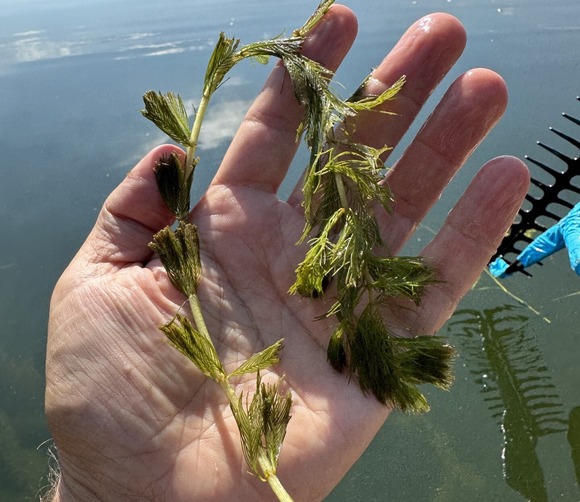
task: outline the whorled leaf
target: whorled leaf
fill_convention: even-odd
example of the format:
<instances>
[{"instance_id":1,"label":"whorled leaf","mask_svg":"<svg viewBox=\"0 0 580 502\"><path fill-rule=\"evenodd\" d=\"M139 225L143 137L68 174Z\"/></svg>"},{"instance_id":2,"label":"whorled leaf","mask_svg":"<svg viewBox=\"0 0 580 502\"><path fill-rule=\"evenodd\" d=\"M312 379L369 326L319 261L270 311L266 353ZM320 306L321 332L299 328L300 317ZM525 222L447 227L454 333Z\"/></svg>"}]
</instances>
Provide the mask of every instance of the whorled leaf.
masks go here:
<instances>
[{"instance_id":1,"label":"whorled leaf","mask_svg":"<svg viewBox=\"0 0 580 502\"><path fill-rule=\"evenodd\" d=\"M302 27L294 31L294 35L302 38L306 36L320 21L333 4L335 0L321 0L318 6L308 20L304 23Z\"/></svg>"},{"instance_id":2,"label":"whorled leaf","mask_svg":"<svg viewBox=\"0 0 580 502\"><path fill-rule=\"evenodd\" d=\"M273 384L264 384L258 371L256 391L249 405L245 409L243 404L244 398L243 393L231 403L231 409L240 432L243 455L254 474L264 480L270 476L276 474L278 459L291 415L292 395L288 393L282 395L279 389L279 383Z\"/></svg>"},{"instance_id":3,"label":"whorled leaf","mask_svg":"<svg viewBox=\"0 0 580 502\"><path fill-rule=\"evenodd\" d=\"M296 270L296 280L289 290L289 294L299 294L304 297L321 296L324 291L325 280L332 271L329 265L330 261L330 254L334 245L331 239L332 234L336 225L344 215L344 211L340 209L326 222L325 227L318 236L309 242L310 246L303 261L298 266Z\"/></svg>"},{"instance_id":4,"label":"whorled leaf","mask_svg":"<svg viewBox=\"0 0 580 502\"><path fill-rule=\"evenodd\" d=\"M183 102L180 96L170 92L166 94L153 91L149 91L144 94L143 99L146 108L142 112L143 116L151 121L173 140L185 147L189 146L191 133L190 129L188 116Z\"/></svg>"},{"instance_id":5,"label":"whorled leaf","mask_svg":"<svg viewBox=\"0 0 580 502\"><path fill-rule=\"evenodd\" d=\"M240 43L239 39L233 38L229 38L222 32L219 36L218 40L209 60L204 80L204 95L211 96L222 83L226 75L235 65L241 58L235 53Z\"/></svg>"},{"instance_id":6,"label":"whorled leaf","mask_svg":"<svg viewBox=\"0 0 580 502\"><path fill-rule=\"evenodd\" d=\"M228 379L235 376L239 376L250 373L256 373L278 363L280 361L279 354L283 346L283 338L274 344L260 352L254 354L228 375Z\"/></svg>"},{"instance_id":7,"label":"whorled leaf","mask_svg":"<svg viewBox=\"0 0 580 502\"><path fill-rule=\"evenodd\" d=\"M426 264L422 258L418 257L392 256L394 257L381 257L373 256L369 261L368 266L368 270L373 282L373 287L377 291L379 300L384 301L392 298L403 297L408 298L418 305L427 286L436 282L436 274L434 269Z\"/></svg>"},{"instance_id":8,"label":"whorled leaf","mask_svg":"<svg viewBox=\"0 0 580 502\"><path fill-rule=\"evenodd\" d=\"M433 384L441 388L448 388L452 382L451 367L454 353L452 348L436 337L399 338L391 336L379 312L370 304L357 320L355 331L344 338L348 345L350 359L348 363L348 371L357 377L359 385L364 392L370 392L383 404L393 406L403 411L424 412L429 410L429 405L417 386L426 383Z\"/></svg>"},{"instance_id":9,"label":"whorled leaf","mask_svg":"<svg viewBox=\"0 0 580 502\"><path fill-rule=\"evenodd\" d=\"M219 382L225 379L225 371L213 344L210 339L203 335L193 327L189 320L184 316L177 314L173 320L160 328L169 340L172 345L195 364L197 368L210 378Z\"/></svg>"},{"instance_id":10,"label":"whorled leaf","mask_svg":"<svg viewBox=\"0 0 580 502\"><path fill-rule=\"evenodd\" d=\"M406 76L401 76L396 82L379 95L370 95L364 92L365 88L371 78L366 78L354 94L347 100L352 109L357 112L375 110L381 105L388 101L393 99L402 89L406 82ZM382 111L382 113L392 113L387 111Z\"/></svg>"},{"instance_id":11,"label":"whorled leaf","mask_svg":"<svg viewBox=\"0 0 580 502\"><path fill-rule=\"evenodd\" d=\"M190 208L190 194L193 177L193 169L186 173L181 159L176 153L172 152L171 154L162 156L156 163L154 170L158 189L164 201L169 208L178 220L185 220L188 216Z\"/></svg>"},{"instance_id":12,"label":"whorled leaf","mask_svg":"<svg viewBox=\"0 0 580 502\"><path fill-rule=\"evenodd\" d=\"M248 410L248 416L255 429L262 431L261 441L259 446L261 450L260 454L265 456L274 473L276 468L283 441L285 437L288 423L291 417L290 412L292 402L292 398L290 392L282 395L279 390L279 382L272 384L262 383L258 373L257 382L257 391L254 396Z\"/></svg>"},{"instance_id":13,"label":"whorled leaf","mask_svg":"<svg viewBox=\"0 0 580 502\"><path fill-rule=\"evenodd\" d=\"M345 370L348 364L348 359L345 348L344 333L342 325L339 323L336 327L328 343L327 350L327 358L332 367L339 372Z\"/></svg>"},{"instance_id":14,"label":"whorled leaf","mask_svg":"<svg viewBox=\"0 0 580 502\"><path fill-rule=\"evenodd\" d=\"M365 277L369 255L374 247L380 244L380 233L375 219L366 212L357 212L350 208L344 212L343 226L332 248L331 263L333 276L343 271L339 284L339 288L354 287L361 287L365 282Z\"/></svg>"},{"instance_id":15,"label":"whorled leaf","mask_svg":"<svg viewBox=\"0 0 580 502\"><path fill-rule=\"evenodd\" d=\"M452 364L455 358L455 351L442 337L434 336L418 336L411 338L392 338L400 353L400 366L403 377L410 383L417 385L430 384L447 391L453 383Z\"/></svg>"},{"instance_id":16,"label":"whorled leaf","mask_svg":"<svg viewBox=\"0 0 580 502\"><path fill-rule=\"evenodd\" d=\"M382 183L383 179L382 171L384 167L379 156L388 151L388 147L378 149L366 148L362 145L349 145L349 150L328 157L325 166L318 172L318 176L340 176L346 191L345 195L349 205L362 209L370 202L377 202L387 210L390 211L393 198L388 184ZM321 182L320 186L324 186Z\"/></svg>"},{"instance_id":17,"label":"whorled leaf","mask_svg":"<svg viewBox=\"0 0 580 502\"><path fill-rule=\"evenodd\" d=\"M159 257L173 285L188 297L195 295L201 275L201 266L198 231L194 224L180 222L176 230L166 227L154 235L153 240L149 246Z\"/></svg>"}]
</instances>

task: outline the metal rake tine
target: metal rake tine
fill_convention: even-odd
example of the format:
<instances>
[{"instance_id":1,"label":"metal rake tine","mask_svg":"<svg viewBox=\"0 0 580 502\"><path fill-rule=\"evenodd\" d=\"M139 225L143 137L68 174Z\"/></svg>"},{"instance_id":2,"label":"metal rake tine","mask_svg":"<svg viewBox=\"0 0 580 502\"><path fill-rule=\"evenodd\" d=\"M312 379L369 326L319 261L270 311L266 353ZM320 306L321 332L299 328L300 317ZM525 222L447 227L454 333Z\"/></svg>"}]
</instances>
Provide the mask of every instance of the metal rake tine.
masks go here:
<instances>
[{"instance_id":1,"label":"metal rake tine","mask_svg":"<svg viewBox=\"0 0 580 502\"><path fill-rule=\"evenodd\" d=\"M531 162L545 171L551 175L556 178L557 176L561 174L561 172L554 169L541 162L534 159L526 155L524 158L528 161ZM532 182L538 186L539 186L538 183L542 183L532 178ZM547 186L549 185L545 185L543 186Z\"/></svg>"},{"instance_id":2,"label":"metal rake tine","mask_svg":"<svg viewBox=\"0 0 580 502\"><path fill-rule=\"evenodd\" d=\"M542 190L544 193L547 189L551 188L551 185L546 184L541 181L534 179L536 178L530 178L530 183L536 186ZM551 169L546 169L550 174ZM533 199L536 200L540 200L538 199ZM528 160L530 160L534 160L530 159Z\"/></svg>"},{"instance_id":3,"label":"metal rake tine","mask_svg":"<svg viewBox=\"0 0 580 502\"><path fill-rule=\"evenodd\" d=\"M538 145L554 155L567 164L571 163L574 159L569 157L555 149L539 141L537 143Z\"/></svg>"},{"instance_id":4,"label":"metal rake tine","mask_svg":"<svg viewBox=\"0 0 580 502\"><path fill-rule=\"evenodd\" d=\"M565 113L563 113L562 116L578 125L580 125L580 120L573 117Z\"/></svg>"},{"instance_id":5,"label":"metal rake tine","mask_svg":"<svg viewBox=\"0 0 580 502\"><path fill-rule=\"evenodd\" d=\"M580 141L579 141L556 129L550 126L549 130L570 143L575 146L575 147L580 149ZM576 122L580 125L580 120ZM576 121L576 118L572 120ZM565 113L563 116L566 117Z\"/></svg>"},{"instance_id":6,"label":"metal rake tine","mask_svg":"<svg viewBox=\"0 0 580 502\"><path fill-rule=\"evenodd\" d=\"M554 181L549 183L542 181L532 173L531 184L539 189L541 194L527 194L525 198L528 203L528 207L519 209L517 222L511 226L490 263L499 257L513 255L510 271L523 273L527 275L532 275L523 269L514 259L533 239L528 231L533 230L542 233L551 226L546 220L552 220L556 223L575 205L563 197L565 191L580 195L580 182L576 185L572 183L576 177L580 177L580 160L577 156L573 158L538 140L537 145L567 165L561 169L552 167L543 162L534 159L526 155L525 159L530 165L540 169L552 177ZM580 140L550 126L549 130L576 148L580 150ZM576 125L580 125L580 120L564 112L562 116ZM580 102L580 96L575 98ZM559 215L560 210L565 213Z\"/></svg>"},{"instance_id":7,"label":"metal rake tine","mask_svg":"<svg viewBox=\"0 0 580 502\"><path fill-rule=\"evenodd\" d=\"M566 113L562 113L562 116L578 125L580 125L580 120L575 118L571 116ZM580 96L577 96L576 98L579 102L580 100Z\"/></svg>"}]
</instances>

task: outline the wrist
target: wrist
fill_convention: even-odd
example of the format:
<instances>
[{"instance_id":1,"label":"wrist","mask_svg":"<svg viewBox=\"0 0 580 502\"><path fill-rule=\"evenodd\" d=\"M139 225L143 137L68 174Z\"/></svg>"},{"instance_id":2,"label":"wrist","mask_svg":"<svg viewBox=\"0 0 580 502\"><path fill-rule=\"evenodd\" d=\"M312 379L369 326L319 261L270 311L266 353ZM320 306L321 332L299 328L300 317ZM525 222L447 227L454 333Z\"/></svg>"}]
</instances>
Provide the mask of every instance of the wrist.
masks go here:
<instances>
[{"instance_id":1,"label":"wrist","mask_svg":"<svg viewBox=\"0 0 580 502\"><path fill-rule=\"evenodd\" d=\"M57 502L60 500L57 496L57 485L54 485L47 489L47 490L44 494L40 495L40 497L39 502Z\"/></svg>"},{"instance_id":2,"label":"wrist","mask_svg":"<svg viewBox=\"0 0 580 502\"><path fill-rule=\"evenodd\" d=\"M55 485L40 499L40 502L87 502L100 500L102 499L97 498L93 492L79 484L75 484L65 483L61 474L59 475Z\"/></svg>"},{"instance_id":3,"label":"wrist","mask_svg":"<svg viewBox=\"0 0 580 502\"><path fill-rule=\"evenodd\" d=\"M41 495L39 502L73 502L80 501L87 502L99 500L91 489L84 487L82 483L77 483L71 480L67 477L63 475L62 468L57 459L53 453L49 467L49 483L44 494Z\"/></svg>"}]
</instances>

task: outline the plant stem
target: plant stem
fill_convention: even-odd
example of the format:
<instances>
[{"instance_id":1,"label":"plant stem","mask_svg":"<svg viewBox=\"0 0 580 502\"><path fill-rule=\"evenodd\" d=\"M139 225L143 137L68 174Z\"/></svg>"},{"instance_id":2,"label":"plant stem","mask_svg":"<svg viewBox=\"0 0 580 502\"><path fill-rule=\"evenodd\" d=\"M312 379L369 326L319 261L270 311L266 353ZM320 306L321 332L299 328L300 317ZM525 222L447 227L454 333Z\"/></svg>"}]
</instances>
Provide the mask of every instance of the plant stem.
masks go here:
<instances>
[{"instance_id":1,"label":"plant stem","mask_svg":"<svg viewBox=\"0 0 580 502\"><path fill-rule=\"evenodd\" d=\"M258 461L264 477L279 500L281 502L293 502L293 500L285 489L276 475L276 469L264 454L259 456ZM200 303L196 294L189 297L189 303L197 330L204 336L211 340L202 312ZM244 412L240 408L240 404L233 387L227 378L226 376L218 382L228 400L231 409L234 414Z\"/></svg>"},{"instance_id":2,"label":"plant stem","mask_svg":"<svg viewBox=\"0 0 580 502\"><path fill-rule=\"evenodd\" d=\"M195 155L198 144L198 141L201 128L209 102L212 95L205 91L202 96L199 107L196 113L189 141L190 145L187 149L187 153L185 169L186 178L194 168L195 164Z\"/></svg>"},{"instance_id":3,"label":"plant stem","mask_svg":"<svg viewBox=\"0 0 580 502\"><path fill-rule=\"evenodd\" d=\"M346 189L342 178L339 174L335 174L335 178L337 189L343 209L347 210L349 207L348 201L346 193Z\"/></svg>"},{"instance_id":4,"label":"plant stem","mask_svg":"<svg viewBox=\"0 0 580 502\"><path fill-rule=\"evenodd\" d=\"M265 456L260 456L259 461L260 466L265 477L270 487L277 497L280 502L293 502L292 498L285 489L277 476L275 472L275 468L273 468L268 460Z\"/></svg>"},{"instance_id":5,"label":"plant stem","mask_svg":"<svg viewBox=\"0 0 580 502\"><path fill-rule=\"evenodd\" d=\"M188 299L190 307L197 330L205 337L210 340L211 340L210 334L204 319L199 299L197 295L191 295Z\"/></svg>"}]
</instances>

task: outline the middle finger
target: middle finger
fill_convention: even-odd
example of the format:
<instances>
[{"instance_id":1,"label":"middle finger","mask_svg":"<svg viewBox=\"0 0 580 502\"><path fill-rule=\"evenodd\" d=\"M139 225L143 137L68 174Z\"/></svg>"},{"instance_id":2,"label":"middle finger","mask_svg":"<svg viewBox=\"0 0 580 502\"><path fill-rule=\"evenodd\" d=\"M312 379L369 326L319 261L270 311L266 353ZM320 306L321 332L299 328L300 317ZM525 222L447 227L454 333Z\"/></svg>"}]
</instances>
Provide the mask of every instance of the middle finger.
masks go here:
<instances>
[{"instance_id":1,"label":"middle finger","mask_svg":"<svg viewBox=\"0 0 580 502\"><path fill-rule=\"evenodd\" d=\"M382 108L396 114L395 117L374 111L360 114L356 118L348 120L347 128L353 132L355 141L379 148L385 145L394 147L405 133L427 99L461 54L465 46L466 37L464 28L455 17L445 14L432 14L421 19L410 27L391 51L373 72L364 90L364 94L379 95L404 75L407 83L392 101L388 101ZM296 207L302 200L300 182L289 197L288 203Z\"/></svg>"}]
</instances>

